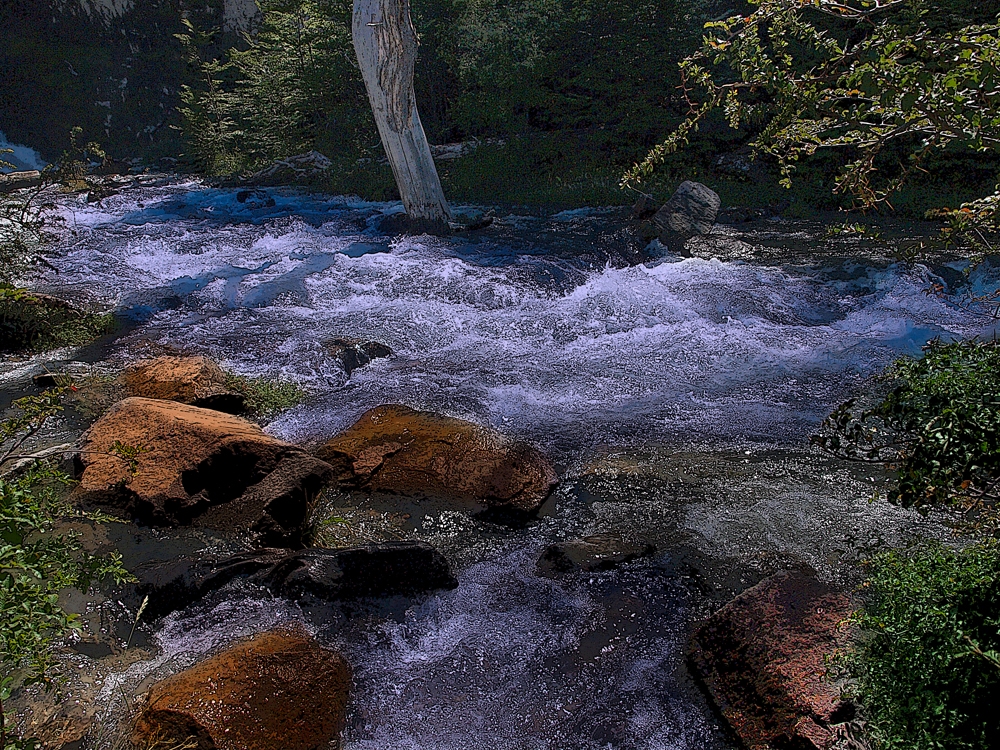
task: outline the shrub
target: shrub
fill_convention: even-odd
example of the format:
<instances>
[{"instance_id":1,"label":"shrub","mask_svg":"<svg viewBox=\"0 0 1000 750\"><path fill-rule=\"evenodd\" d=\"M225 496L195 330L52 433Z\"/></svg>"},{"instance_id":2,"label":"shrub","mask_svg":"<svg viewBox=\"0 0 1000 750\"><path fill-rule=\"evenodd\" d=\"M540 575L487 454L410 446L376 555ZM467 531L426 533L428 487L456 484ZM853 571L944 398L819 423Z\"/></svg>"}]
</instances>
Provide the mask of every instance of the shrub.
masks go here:
<instances>
[{"instance_id":1,"label":"shrub","mask_svg":"<svg viewBox=\"0 0 1000 750\"><path fill-rule=\"evenodd\" d=\"M238 392L244 397L247 410L250 415L258 419L266 419L301 402L306 394L295 383L266 377L251 378L227 373L226 387L232 391Z\"/></svg>"},{"instance_id":2,"label":"shrub","mask_svg":"<svg viewBox=\"0 0 1000 750\"><path fill-rule=\"evenodd\" d=\"M58 530L58 523L67 520L106 521L103 516L77 510L64 501L61 488L71 481L65 474L43 464L37 464L16 476L0 473L0 612L4 613L0 621L0 749L32 747L31 740L18 740L8 736L2 704L19 685L42 682L51 683L53 679L52 641L78 626L78 617L65 611L59 601L60 593L68 587L86 591L94 581L108 577L120 583L128 578L117 553L96 555L85 552L75 535ZM14 401L18 414L0 423L0 468L18 460L17 452L29 437L41 429L45 422L61 410L60 391Z\"/></svg>"},{"instance_id":3,"label":"shrub","mask_svg":"<svg viewBox=\"0 0 1000 750\"><path fill-rule=\"evenodd\" d=\"M1000 492L1000 345L995 341L945 342L931 341L920 359L906 358L898 360L882 378L894 385L874 408L859 408L855 398L839 406L824 423L825 433L813 437L814 442L844 457L883 462L895 469L899 487L892 499L905 507L925 507L935 503L966 503L993 507Z\"/></svg>"},{"instance_id":4,"label":"shrub","mask_svg":"<svg viewBox=\"0 0 1000 750\"><path fill-rule=\"evenodd\" d=\"M855 652L848 657L849 670L858 681L858 696L866 707L870 719L869 732L877 746L886 750L983 750L1000 747L1000 717L995 708L996 696L1000 693L1000 547L995 540L955 552L938 545L925 546L906 553L894 550L878 555L870 564L870 578L865 585L866 605L853 618L863 633Z\"/></svg>"}]
</instances>

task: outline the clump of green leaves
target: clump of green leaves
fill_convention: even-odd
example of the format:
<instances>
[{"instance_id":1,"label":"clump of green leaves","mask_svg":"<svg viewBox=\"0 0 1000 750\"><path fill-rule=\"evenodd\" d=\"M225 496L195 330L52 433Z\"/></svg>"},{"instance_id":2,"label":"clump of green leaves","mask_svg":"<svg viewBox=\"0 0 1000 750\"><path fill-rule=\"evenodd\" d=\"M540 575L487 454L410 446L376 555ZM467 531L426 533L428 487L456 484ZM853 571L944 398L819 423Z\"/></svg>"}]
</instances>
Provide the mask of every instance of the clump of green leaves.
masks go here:
<instances>
[{"instance_id":1,"label":"clump of green leaves","mask_svg":"<svg viewBox=\"0 0 1000 750\"><path fill-rule=\"evenodd\" d=\"M59 524L68 520L99 522L112 520L100 515L81 511L66 503L63 488L71 481L65 474L49 466L37 463L17 476L0 473L0 612L4 613L0 621L0 749L32 747L31 741L9 737L2 704L17 686L39 682L48 683L53 679L52 642L78 626L78 617L65 611L59 601L60 592L68 588L86 591L94 581L108 578L121 583L129 578L117 553L96 555L86 552L74 534L58 530ZM61 392L55 391L15 401L15 415L0 423L0 468L18 465L18 451L25 441L61 410Z\"/></svg>"},{"instance_id":2,"label":"clump of green leaves","mask_svg":"<svg viewBox=\"0 0 1000 750\"><path fill-rule=\"evenodd\" d=\"M1000 345L995 341L974 341L947 343L935 340L928 344L921 359L905 358L898 360L882 377L893 386L880 402L870 408L860 408L855 398L839 406L824 423L824 431L813 438L814 443L846 458L882 462L896 469L898 488L893 499L905 507L923 508L936 503L963 503L993 506L1000 497Z\"/></svg>"},{"instance_id":3,"label":"clump of green leaves","mask_svg":"<svg viewBox=\"0 0 1000 750\"><path fill-rule=\"evenodd\" d=\"M947 148L996 153L1000 146L1000 27L996 23L997 7L957 0L749 0L757 9L707 24L701 49L679 63L691 113L678 128L623 177L625 184L641 183L672 152L685 145L711 111L721 109L732 128L747 126L756 134L750 145L777 161L787 187L799 161L825 150L841 154L834 189L853 198L859 208L881 206L934 155ZM973 204L960 218L979 217L978 225L996 227L1000 197ZM968 235L972 227L967 224L959 228Z\"/></svg>"},{"instance_id":4,"label":"clump of green leaves","mask_svg":"<svg viewBox=\"0 0 1000 750\"><path fill-rule=\"evenodd\" d=\"M42 351L63 346L79 346L113 330L114 322L112 315L99 315L80 310L59 299L32 293L26 290L0 285L0 352Z\"/></svg>"},{"instance_id":5,"label":"clump of green leaves","mask_svg":"<svg viewBox=\"0 0 1000 750\"><path fill-rule=\"evenodd\" d=\"M288 381L266 377L248 377L227 373L225 385L229 390L240 394L244 397L246 409L250 416L259 419L267 419L302 402L306 393L296 384Z\"/></svg>"},{"instance_id":6,"label":"clump of green leaves","mask_svg":"<svg viewBox=\"0 0 1000 750\"><path fill-rule=\"evenodd\" d=\"M887 750L988 750L1000 746L1000 716L995 709L996 696L1000 694L1000 545L994 540L956 552L934 544L907 552L891 551L879 555L870 563L869 578L864 588L865 606L853 617L862 634L855 651L847 658L848 669L858 681L858 692L870 719L867 731L878 747Z\"/></svg>"}]
</instances>

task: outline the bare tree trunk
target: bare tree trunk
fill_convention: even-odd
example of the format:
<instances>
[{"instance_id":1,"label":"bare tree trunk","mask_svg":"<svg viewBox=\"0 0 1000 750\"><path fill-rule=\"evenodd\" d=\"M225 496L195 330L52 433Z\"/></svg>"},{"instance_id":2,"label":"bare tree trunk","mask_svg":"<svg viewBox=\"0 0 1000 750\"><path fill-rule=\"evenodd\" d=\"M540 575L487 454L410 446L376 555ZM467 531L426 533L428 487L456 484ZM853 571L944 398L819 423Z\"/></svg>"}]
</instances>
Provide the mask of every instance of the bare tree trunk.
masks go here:
<instances>
[{"instance_id":1,"label":"bare tree trunk","mask_svg":"<svg viewBox=\"0 0 1000 750\"><path fill-rule=\"evenodd\" d=\"M353 42L382 142L394 174L405 209L410 219L442 223L449 221L451 216L416 106L413 82L418 43L410 16L409 0L353 0Z\"/></svg>"}]
</instances>

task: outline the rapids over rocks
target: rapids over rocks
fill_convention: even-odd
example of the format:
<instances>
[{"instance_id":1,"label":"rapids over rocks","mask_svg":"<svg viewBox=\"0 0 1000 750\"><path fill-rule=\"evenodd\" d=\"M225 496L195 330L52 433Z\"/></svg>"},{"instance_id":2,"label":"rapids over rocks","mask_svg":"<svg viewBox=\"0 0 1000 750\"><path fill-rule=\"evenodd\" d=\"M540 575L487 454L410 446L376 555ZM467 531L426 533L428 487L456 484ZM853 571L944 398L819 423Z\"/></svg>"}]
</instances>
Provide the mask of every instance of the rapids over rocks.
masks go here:
<instances>
[{"instance_id":1,"label":"rapids over rocks","mask_svg":"<svg viewBox=\"0 0 1000 750\"><path fill-rule=\"evenodd\" d=\"M273 191L274 205L239 203L235 192L190 182L150 181L94 204L67 197L58 206L68 230L37 289L119 311L121 335L79 352L59 352L1 366L5 390L23 387L42 364L55 368L68 358L119 368L151 350L205 354L239 374L276 376L301 384L308 398L266 426L280 440L315 448L379 404L396 403L464 418L537 445L555 462L561 482L534 522L511 528L453 509L328 493L327 512L363 538L414 538L430 542L449 559L459 587L415 599L395 598L372 604L300 607L250 585L220 593L168 617L141 635L144 658L109 665L95 690L107 725L124 715L125 696L240 637L296 621L351 661L355 685L343 741L350 750L729 748L731 741L683 666L690 623L774 571L808 565L824 579L851 584L865 552L918 535L941 534L936 525L877 497L885 478L870 467L845 464L808 448L808 437L830 410L898 355L916 353L931 337L989 335L990 319L947 296L924 293L931 284L987 288L992 270L985 265L964 280L960 264L906 267L866 240L826 240L818 223L772 221L737 227L719 225L683 259L669 255L630 266L622 213L601 209L534 216L507 210L489 230L447 238L382 236L375 227L390 205ZM608 533L657 551L612 569L540 575L535 563L547 544ZM117 539L129 562L219 546L212 540L143 530ZM347 373L325 344L340 336L382 342L394 353Z\"/></svg>"}]
</instances>

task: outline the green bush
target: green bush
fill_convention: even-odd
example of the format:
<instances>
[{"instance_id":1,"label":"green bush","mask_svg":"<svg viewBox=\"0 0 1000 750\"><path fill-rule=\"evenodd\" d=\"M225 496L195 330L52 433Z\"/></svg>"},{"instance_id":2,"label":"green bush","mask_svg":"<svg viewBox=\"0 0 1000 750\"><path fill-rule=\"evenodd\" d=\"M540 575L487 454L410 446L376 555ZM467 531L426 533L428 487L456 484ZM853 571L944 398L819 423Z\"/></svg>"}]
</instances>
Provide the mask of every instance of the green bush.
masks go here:
<instances>
[{"instance_id":1,"label":"green bush","mask_svg":"<svg viewBox=\"0 0 1000 750\"><path fill-rule=\"evenodd\" d=\"M79 310L60 300L42 295L33 294L23 289L0 286L0 352L42 351L63 346L76 346L84 344L111 331L114 325L112 315L97 315Z\"/></svg>"},{"instance_id":2,"label":"green bush","mask_svg":"<svg viewBox=\"0 0 1000 750\"><path fill-rule=\"evenodd\" d=\"M259 419L267 419L300 403L305 395L304 391L292 382L265 377L252 378L233 374L227 374L226 386L229 390L239 393L244 397L247 411L250 416Z\"/></svg>"},{"instance_id":3,"label":"green bush","mask_svg":"<svg viewBox=\"0 0 1000 750\"><path fill-rule=\"evenodd\" d=\"M107 578L120 582L128 578L117 553L96 555L86 552L73 534L58 530L58 524L67 520L104 521L110 519L73 508L64 499L63 487L71 481L65 474L43 464L36 464L15 476L0 472L0 611L3 615L0 619L0 747L4 750L32 747L32 741L16 739L6 733L7 722L1 705L19 685L53 681L52 642L78 626L78 617L65 611L59 601L61 592L69 588L86 591L94 581ZM30 436L38 432L46 421L61 410L60 391L55 391L14 401L15 415L0 423L0 469L12 469L20 463L18 452Z\"/></svg>"},{"instance_id":4,"label":"green bush","mask_svg":"<svg viewBox=\"0 0 1000 750\"><path fill-rule=\"evenodd\" d=\"M869 734L877 746L886 750L991 750L1000 746L1000 716L995 705L1000 688L1000 547L995 540L956 553L938 545L926 546L907 553L892 551L877 556L871 563L864 608L853 617L862 634L855 652L848 657L849 669L857 679L858 692L869 716Z\"/></svg>"},{"instance_id":5,"label":"green bush","mask_svg":"<svg viewBox=\"0 0 1000 750\"><path fill-rule=\"evenodd\" d=\"M1000 491L1000 345L995 341L944 342L932 341L920 359L906 358L898 360L883 377L894 385L875 407L862 409L854 399L840 406L826 421L824 434L813 437L816 443L845 457L884 462L895 469L899 487L893 499L905 507L924 507L937 503L968 503L993 507Z\"/></svg>"}]
</instances>

